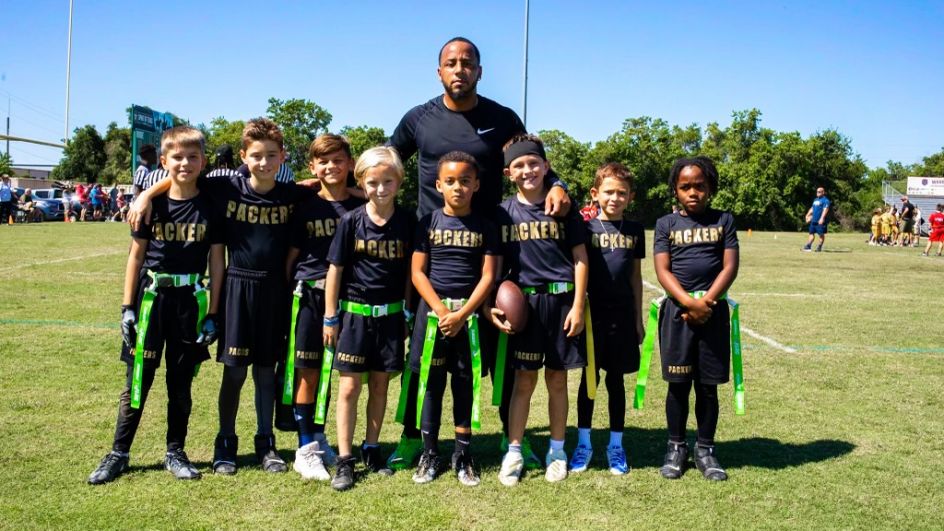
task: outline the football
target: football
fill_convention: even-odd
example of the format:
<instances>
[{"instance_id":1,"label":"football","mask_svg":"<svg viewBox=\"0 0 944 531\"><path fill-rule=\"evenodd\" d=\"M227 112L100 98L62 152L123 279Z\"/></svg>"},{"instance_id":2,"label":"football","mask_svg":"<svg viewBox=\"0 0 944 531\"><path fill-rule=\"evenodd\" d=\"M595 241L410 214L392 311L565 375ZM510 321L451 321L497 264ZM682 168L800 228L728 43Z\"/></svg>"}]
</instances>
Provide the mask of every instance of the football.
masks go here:
<instances>
[{"instance_id":1,"label":"football","mask_svg":"<svg viewBox=\"0 0 944 531\"><path fill-rule=\"evenodd\" d=\"M524 330L527 323L529 306L526 298L518 286L510 280L505 280L499 287L496 293L495 307L504 312L505 318L510 327L517 332Z\"/></svg>"}]
</instances>

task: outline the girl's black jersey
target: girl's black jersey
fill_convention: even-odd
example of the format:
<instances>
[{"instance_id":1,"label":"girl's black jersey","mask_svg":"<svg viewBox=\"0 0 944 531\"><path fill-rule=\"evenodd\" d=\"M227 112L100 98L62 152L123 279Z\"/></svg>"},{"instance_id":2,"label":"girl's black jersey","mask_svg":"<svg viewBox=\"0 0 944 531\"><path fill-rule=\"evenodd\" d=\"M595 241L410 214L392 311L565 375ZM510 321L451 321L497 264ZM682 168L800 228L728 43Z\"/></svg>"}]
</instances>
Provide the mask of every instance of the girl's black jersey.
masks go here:
<instances>
[{"instance_id":1,"label":"girl's black jersey","mask_svg":"<svg viewBox=\"0 0 944 531\"><path fill-rule=\"evenodd\" d=\"M739 246L732 213L709 209L698 215L683 215L679 213L667 214L656 221L653 254L670 253L670 270L685 290L690 292L708 290L723 268L724 249L735 249Z\"/></svg>"}]
</instances>

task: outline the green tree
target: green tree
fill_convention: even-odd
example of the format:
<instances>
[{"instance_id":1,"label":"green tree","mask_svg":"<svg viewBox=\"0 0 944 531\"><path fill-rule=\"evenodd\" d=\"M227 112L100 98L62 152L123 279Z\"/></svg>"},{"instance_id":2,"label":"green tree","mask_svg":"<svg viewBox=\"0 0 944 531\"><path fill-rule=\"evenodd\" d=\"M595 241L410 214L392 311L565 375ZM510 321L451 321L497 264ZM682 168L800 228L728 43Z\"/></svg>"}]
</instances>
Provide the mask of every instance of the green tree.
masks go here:
<instances>
[{"instance_id":1,"label":"green tree","mask_svg":"<svg viewBox=\"0 0 944 531\"><path fill-rule=\"evenodd\" d=\"M588 173L585 167L587 158L590 152L590 143L581 143L560 130L542 130L538 134L544 143L549 161L554 172L567 184L569 189L568 194L574 202L578 205L589 200L589 191L592 185L593 176L592 171ZM510 193L511 183L509 179L504 179L506 192Z\"/></svg>"},{"instance_id":2,"label":"green tree","mask_svg":"<svg viewBox=\"0 0 944 531\"><path fill-rule=\"evenodd\" d=\"M0 153L0 174L7 174L12 176L14 172L12 167L13 163L12 157L6 153Z\"/></svg>"},{"instance_id":3,"label":"green tree","mask_svg":"<svg viewBox=\"0 0 944 531\"><path fill-rule=\"evenodd\" d=\"M307 165L307 152L310 144L317 136L326 132L332 118L329 112L311 101L300 99L289 99L284 101L271 97L268 101L267 116L275 122L282 130L287 158L287 163L297 173L302 173Z\"/></svg>"},{"instance_id":4,"label":"green tree","mask_svg":"<svg viewBox=\"0 0 944 531\"><path fill-rule=\"evenodd\" d=\"M917 172L916 171L915 176L935 176L937 177L944 176L944 147L942 147L941 151L924 158L919 168L921 170Z\"/></svg>"},{"instance_id":5,"label":"green tree","mask_svg":"<svg viewBox=\"0 0 944 531\"><path fill-rule=\"evenodd\" d=\"M388 138L383 129L379 127L373 127L365 125L359 126L345 126L337 133L347 138L351 147L352 155L355 159L366 150L372 147L383 145L387 142Z\"/></svg>"},{"instance_id":6,"label":"green tree","mask_svg":"<svg viewBox=\"0 0 944 531\"><path fill-rule=\"evenodd\" d=\"M52 169L51 178L55 180L69 180L90 183L97 182L105 165L106 160L105 145L104 141L93 125L88 125L75 129L72 139L67 143L59 164Z\"/></svg>"},{"instance_id":7,"label":"green tree","mask_svg":"<svg viewBox=\"0 0 944 531\"><path fill-rule=\"evenodd\" d=\"M207 151L210 157L210 163L216 163L213 159L216 149L223 145L228 145L232 148L234 156L234 161L237 167L242 163L239 153L241 146L242 132L245 126L245 122L241 120L229 121L221 116L213 119L210 124L209 128L204 127L204 132L207 142Z\"/></svg>"},{"instance_id":8,"label":"green tree","mask_svg":"<svg viewBox=\"0 0 944 531\"><path fill-rule=\"evenodd\" d=\"M106 159L102 174L102 184L112 185L116 183L131 184L132 174L130 169L131 161L131 152L130 145L131 141L130 128L126 127L118 127L116 123L112 122L108 126L104 140Z\"/></svg>"}]
</instances>

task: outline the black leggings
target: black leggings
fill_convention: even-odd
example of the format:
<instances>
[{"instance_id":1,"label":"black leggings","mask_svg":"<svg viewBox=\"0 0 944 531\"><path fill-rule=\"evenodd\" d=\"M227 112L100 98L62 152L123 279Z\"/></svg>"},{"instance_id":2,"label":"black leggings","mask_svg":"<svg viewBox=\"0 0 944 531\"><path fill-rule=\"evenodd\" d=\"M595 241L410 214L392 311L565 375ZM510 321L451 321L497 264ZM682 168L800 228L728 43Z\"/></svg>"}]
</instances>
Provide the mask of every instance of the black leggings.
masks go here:
<instances>
[{"instance_id":1,"label":"black leggings","mask_svg":"<svg viewBox=\"0 0 944 531\"><path fill-rule=\"evenodd\" d=\"M421 418L422 431L437 440L441 424L442 403L446 385L447 372L444 367L430 368ZM453 418L455 427L471 428L472 408L472 393L473 389L471 377L465 378L452 375L451 380L451 387L453 398Z\"/></svg>"},{"instance_id":2,"label":"black leggings","mask_svg":"<svg viewBox=\"0 0 944 531\"><path fill-rule=\"evenodd\" d=\"M191 389L193 378L193 366L179 366L167 363L166 374L166 382L168 399L167 408L167 423L166 442L168 451L184 448L192 406ZM113 445L113 450L124 453L129 452L139 425L146 401L155 378L156 368L145 368L142 375L142 391L140 409L131 408L130 399L133 371L133 366L128 364L126 374L126 385L120 396L118 414Z\"/></svg>"},{"instance_id":3,"label":"black leggings","mask_svg":"<svg viewBox=\"0 0 944 531\"><path fill-rule=\"evenodd\" d=\"M608 394L608 408L610 423L610 432L623 432L625 425L626 401L624 379L623 374L607 370L605 380L606 387ZM586 371L583 370L577 400L577 428L591 428L594 405L594 401L588 397L587 390ZM599 369L596 376L599 383Z\"/></svg>"},{"instance_id":4,"label":"black leggings","mask_svg":"<svg viewBox=\"0 0 944 531\"><path fill-rule=\"evenodd\" d=\"M249 367L238 367L224 366L222 382L218 400L220 429L219 434L225 436L233 436L237 434L235 427L241 389L247 377ZM275 368L252 366L252 372L255 389L255 405L257 420L257 435L271 435L273 431L273 422L275 402Z\"/></svg>"},{"instance_id":5,"label":"black leggings","mask_svg":"<svg viewBox=\"0 0 944 531\"><path fill-rule=\"evenodd\" d=\"M695 382L695 411L697 423L697 442L705 447L713 445L718 421L719 409L717 390L717 385L704 384ZM694 382L670 383L666 403L666 415L670 441L680 443L686 442L686 427L689 410L689 396Z\"/></svg>"}]
</instances>

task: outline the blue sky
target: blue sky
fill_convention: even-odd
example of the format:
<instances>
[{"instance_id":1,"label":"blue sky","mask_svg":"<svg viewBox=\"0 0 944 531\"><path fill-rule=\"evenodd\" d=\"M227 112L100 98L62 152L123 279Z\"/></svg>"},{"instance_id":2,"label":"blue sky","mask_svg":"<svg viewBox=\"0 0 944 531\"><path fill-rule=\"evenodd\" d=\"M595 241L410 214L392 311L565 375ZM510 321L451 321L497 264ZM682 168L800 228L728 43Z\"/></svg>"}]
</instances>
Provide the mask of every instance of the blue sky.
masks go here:
<instances>
[{"instance_id":1,"label":"blue sky","mask_svg":"<svg viewBox=\"0 0 944 531\"><path fill-rule=\"evenodd\" d=\"M582 141L598 141L619 130L624 119L645 115L662 118L673 124L729 123L731 111L759 107L766 127L806 134L833 127L850 138L854 149L873 167L891 160L913 163L944 146L944 2L803 1L775 2L583 2L532 0L531 5L528 125L530 130L559 129ZM523 1L419 2L198 1L127 2L75 0L70 129L92 122L102 133L110 121L126 122L125 109L132 102L175 113L197 124L219 116L238 120L264 114L268 97L311 99L333 114L332 129L363 124L383 127L388 135L406 110L442 92L435 73L437 49L450 37L464 34L482 49L484 74L479 92L522 113ZM6 118L8 98L12 103L11 133L16 135L56 141L63 136L68 0L4 0L0 18L0 117ZM33 145L10 145L16 163L55 163L60 152Z\"/></svg>"}]
</instances>

